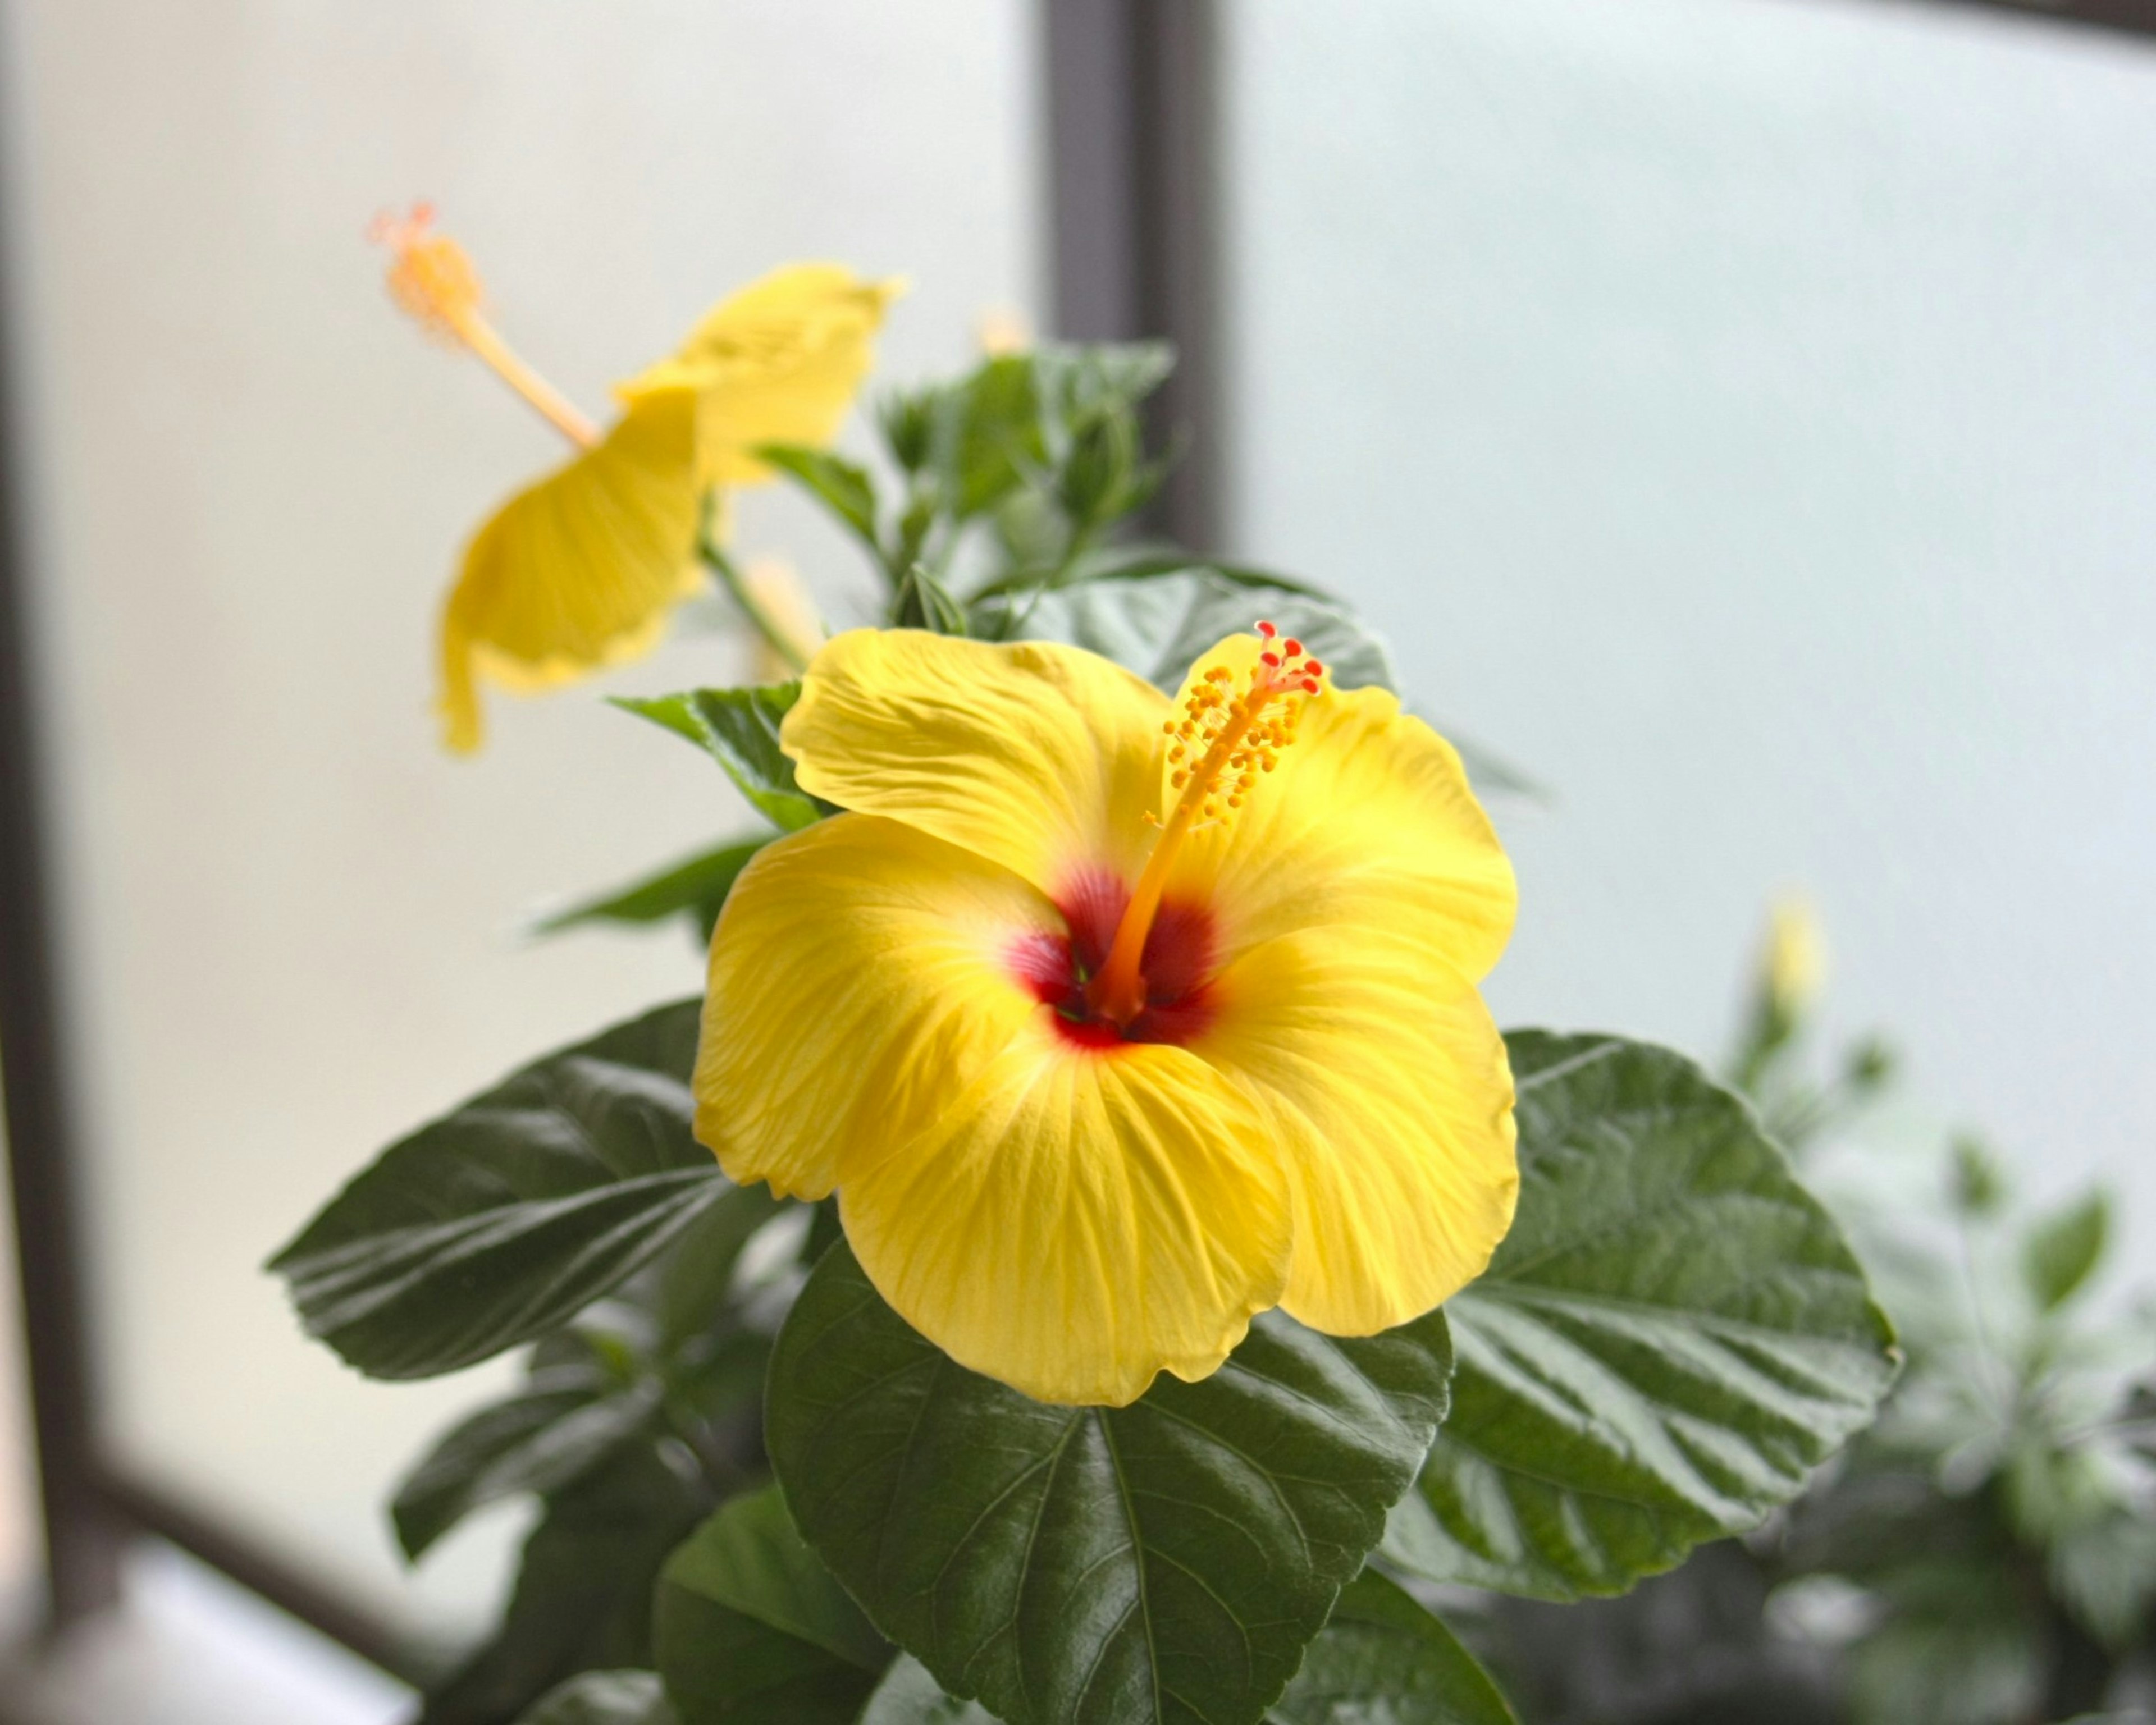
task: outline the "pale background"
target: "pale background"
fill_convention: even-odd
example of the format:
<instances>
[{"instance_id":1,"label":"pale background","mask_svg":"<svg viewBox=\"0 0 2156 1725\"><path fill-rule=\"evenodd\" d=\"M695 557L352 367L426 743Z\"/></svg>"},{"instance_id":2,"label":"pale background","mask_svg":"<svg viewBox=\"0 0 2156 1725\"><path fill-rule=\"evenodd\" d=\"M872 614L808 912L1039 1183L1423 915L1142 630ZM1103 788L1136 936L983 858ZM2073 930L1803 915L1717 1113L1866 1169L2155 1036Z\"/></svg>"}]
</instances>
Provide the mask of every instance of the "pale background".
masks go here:
<instances>
[{"instance_id":1,"label":"pale background","mask_svg":"<svg viewBox=\"0 0 2156 1725\"><path fill-rule=\"evenodd\" d=\"M478 1625L518 1518L500 1515L403 1579L380 1509L388 1483L444 1421L507 1376L504 1367L424 1387L370 1386L303 1339L261 1261L379 1145L535 1053L699 984L699 964L679 933L526 943L517 925L539 903L619 880L747 823L709 762L582 691L542 705L495 704L493 746L471 763L439 754L429 715L432 619L459 542L495 501L564 454L557 439L467 357L431 347L389 307L362 231L376 209L425 194L480 263L509 339L593 412L607 383L665 352L719 294L783 260L825 255L916 282L892 316L883 375L904 379L964 362L983 312L1035 314L1040 244L1030 9L1019 0L610 0L604 6L555 0L15 0L8 8L16 233L22 252L50 731L59 758L69 945L90 1117L95 1264L116 1440L129 1461L431 1634ZM686 639L612 685L652 691L740 675L736 646ZM807 539L798 516L749 508L741 547ZM810 539L819 574L848 567L834 538Z\"/></svg>"},{"instance_id":2,"label":"pale background","mask_svg":"<svg viewBox=\"0 0 2156 1725\"><path fill-rule=\"evenodd\" d=\"M1907 1131L1964 1122L1990 1132L2041 1193L2097 1174L2123 1190L2143 1264L2156 1240L2156 45L1969 9L1836 0L1228 0L1226 77L1232 549L1353 592L1392 636L1413 698L1523 763L1555 791L1551 809L1504 811L1523 887L1521 931L1493 989L1504 1019L1623 1029L1719 1054L1768 899L1793 887L1815 899L1835 955L1828 1010L1842 1030L1883 1026L1909 1058Z\"/></svg>"}]
</instances>

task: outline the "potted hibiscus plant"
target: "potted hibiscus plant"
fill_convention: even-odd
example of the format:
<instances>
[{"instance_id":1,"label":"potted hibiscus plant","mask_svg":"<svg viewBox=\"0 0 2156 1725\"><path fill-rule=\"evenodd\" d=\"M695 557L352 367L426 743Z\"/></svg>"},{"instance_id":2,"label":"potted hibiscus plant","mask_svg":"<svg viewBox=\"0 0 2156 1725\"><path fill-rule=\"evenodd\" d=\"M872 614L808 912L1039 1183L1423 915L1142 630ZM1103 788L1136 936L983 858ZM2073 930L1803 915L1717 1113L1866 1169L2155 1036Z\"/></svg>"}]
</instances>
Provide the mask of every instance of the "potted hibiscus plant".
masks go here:
<instances>
[{"instance_id":1,"label":"potted hibiscus plant","mask_svg":"<svg viewBox=\"0 0 2156 1725\"><path fill-rule=\"evenodd\" d=\"M1897 1369L1892 1339L1845 1241L1743 1101L1677 1053L1612 1035L1497 1030L1478 990L1514 923L1514 875L1458 750L1401 706L1389 655L1346 605L1309 583L1134 541L1124 530L1160 482L1141 411L1170 362L1157 347L1040 347L881 400L873 465L833 450L893 291L830 265L783 269L721 303L596 426L516 357L487 321L471 264L419 213L384 227L395 295L430 329L481 357L565 434L571 457L478 529L442 614L442 718L451 748L480 745L482 688L549 689L640 652L710 583L729 593L787 679L615 704L713 760L762 824L565 912L552 925L683 920L710 953L707 988L543 1056L382 1153L274 1260L308 1330L370 1376L414 1379L522 1349L524 1384L449 1431L398 1490L391 1517L413 1559L481 1504L527 1495L541 1505L498 1632L429 1693L429 1725L863 1725L1506 1721L1507 1700L1441 1620L1449 1585L1555 1599L1614 1593L1765 1517L1871 1416ZM726 540L726 495L768 481L798 485L856 540L885 582L886 626L824 635L798 598L740 569Z\"/></svg>"}]
</instances>

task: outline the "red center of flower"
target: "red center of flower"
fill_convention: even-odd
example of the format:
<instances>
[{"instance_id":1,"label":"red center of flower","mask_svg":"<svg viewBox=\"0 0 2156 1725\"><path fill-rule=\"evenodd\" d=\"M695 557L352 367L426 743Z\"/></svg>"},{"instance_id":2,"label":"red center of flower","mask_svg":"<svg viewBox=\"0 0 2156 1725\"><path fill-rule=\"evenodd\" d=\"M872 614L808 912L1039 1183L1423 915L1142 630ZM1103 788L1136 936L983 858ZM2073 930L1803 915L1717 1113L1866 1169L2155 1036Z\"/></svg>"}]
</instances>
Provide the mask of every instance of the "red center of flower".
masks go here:
<instances>
[{"instance_id":1,"label":"red center of flower","mask_svg":"<svg viewBox=\"0 0 2156 1725\"><path fill-rule=\"evenodd\" d=\"M1067 937L1034 932L1020 937L1010 947L1007 959L1014 975L1042 1002L1054 1009L1055 1027L1066 1040L1077 1046L1101 1050L1128 1042L1184 1045L1200 1034L1213 1020L1214 1009L1209 996L1214 963L1214 918L1204 906L1164 898L1153 918L1143 950L1144 1005L1124 1026L1098 1012L1088 1001L1088 985L1106 961L1130 897L1129 886L1106 869L1091 869L1080 874L1057 900L1069 930Z\"/></svg>"}]
</instances>

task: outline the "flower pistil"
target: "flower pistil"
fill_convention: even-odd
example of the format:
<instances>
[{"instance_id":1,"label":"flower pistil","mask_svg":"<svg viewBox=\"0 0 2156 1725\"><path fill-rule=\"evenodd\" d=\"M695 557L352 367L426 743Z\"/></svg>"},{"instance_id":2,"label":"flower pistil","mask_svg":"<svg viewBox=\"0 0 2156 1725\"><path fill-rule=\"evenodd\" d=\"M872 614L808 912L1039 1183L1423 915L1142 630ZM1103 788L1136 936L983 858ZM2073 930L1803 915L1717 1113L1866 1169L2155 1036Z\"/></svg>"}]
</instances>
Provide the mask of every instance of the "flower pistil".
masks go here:
<instances>
[{"instance_id":1,"label":"flower pistil","mask_svg":"<svg viewBox=\"0 0 2156 1725\"><path fill-rule=\"evenodd\" d=\"M484 314L485 289L470 255L455 241L434 230L434 206L421 201L403 218L384 213L370 225L368 238L389 248L392 256L387 280L396 303L431 336L464 345L575 445L587 449L600 441L600 429L508 346Z\"/></svg>"},{"instance_id":2,"label":"flower pistil","mask_svg":"<svg viewBox=\"0 0 2156 1725\"><path fill-rule=\"evenodd\" d=\"M1321 689L1325 668L1294 639L1281 639L1275 624L1262 621L1257 627L1263 645L1242 693L1230 695L1231 672L1216 665L1191 689L1181 719L1168 721L1169 785L1179 793L1116 926L1106 957L1086 988L1086 1004L1096 1016L1125 1029L1147 1008L1148 992L1142 963L1173 861L1191 831L1231 819L1255 789L1260 775L1274 771L1280 751L1293 742L1302 704Z\"/></svg>"}]
</instances>

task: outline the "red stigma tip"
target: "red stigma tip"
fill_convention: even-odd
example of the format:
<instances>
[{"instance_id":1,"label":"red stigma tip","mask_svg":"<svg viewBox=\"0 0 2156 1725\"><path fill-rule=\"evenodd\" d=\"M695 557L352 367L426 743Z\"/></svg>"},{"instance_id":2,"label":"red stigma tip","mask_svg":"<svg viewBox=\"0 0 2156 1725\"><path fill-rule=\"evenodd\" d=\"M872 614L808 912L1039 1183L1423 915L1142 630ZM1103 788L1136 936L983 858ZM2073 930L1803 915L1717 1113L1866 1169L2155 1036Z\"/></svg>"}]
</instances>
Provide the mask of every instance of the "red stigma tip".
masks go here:
<instances>
[{"instance_id":1,"label":"red stigma tip","mask_svg":"<svg viewBox=\"0 0 2156 1725\"><path fill-rule=\"evenodd\" d=\"M1262 663L1270 668L1278 669L1281 662L1280 654L1268 651L1261 654L1260 658Z\"/></svg>"},{"instance_id":2,"label":"red stigma tip","mask_svg":"<svg viewBox=\"0 0 2156 1725\"><path fill-rule=\"evenodd\" d=\"M1294 638L1289 638L1284 644L1284 649L1288 656L1292 657L1301 655L1304 649L1299 640Z\"/></svg>"},{"instance_id":3,"label":"red stigma tip","mask_svg":"<svg viewBox=\"0 0 2156 1725\"><path fill-rule=\"evenodd\" d=\"M1265 620L1260 620L1256 625L1257 631L1260 636L1268 640L1271 640L1277 634L1277 629L1271 622Z\"/></svg>"},{"instance_id":4,"label":"red stigma tip","mask_svg":"<svg viewBox=\"0 0 2156 1725\"><path fill-rule=\"evenodd\" d=\"M1324 670L1323 664L1314 659L1311 659L1304 668L1309 673L1314 675L1322 675Z\"/></svg>"},{"instance_id":5,"label":"red stigma tip","mask_svg":"<svg viewBox=\"0 0 2156 1725\"><path fill-rule=\"evenodd\" d=\"M1315 678L1311 678L1305 680L1301 685L1306 693L1313 694L1318 692L1320 686L1318 680Z\"/></svg>"}]
</instances>

